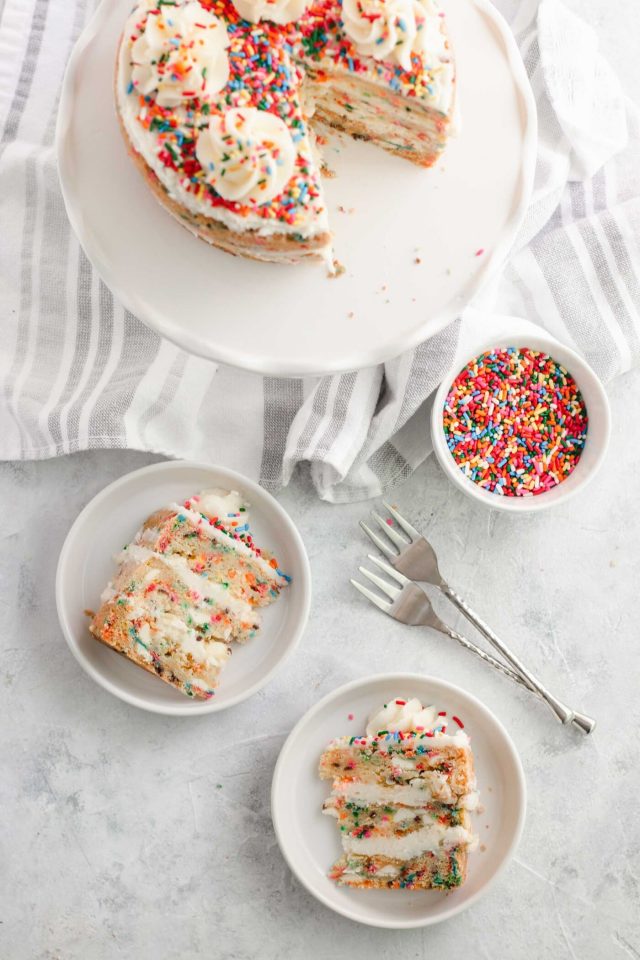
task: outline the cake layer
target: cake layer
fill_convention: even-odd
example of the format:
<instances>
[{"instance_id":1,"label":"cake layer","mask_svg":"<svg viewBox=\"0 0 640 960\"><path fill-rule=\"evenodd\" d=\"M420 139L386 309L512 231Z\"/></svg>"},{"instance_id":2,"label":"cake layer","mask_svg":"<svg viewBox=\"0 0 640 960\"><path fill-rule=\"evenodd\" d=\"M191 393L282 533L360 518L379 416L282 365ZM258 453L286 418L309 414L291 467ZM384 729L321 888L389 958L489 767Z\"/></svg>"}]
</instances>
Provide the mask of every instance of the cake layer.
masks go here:
<instances>
[{"instance_id":1,"label":"cake layer","mask_svg":"<svg viewBox=\"0 0 640 960\"><path fill-rule=\"evenodd\" d=\"M339 859L330 870L329 877L341 885L374 889L450 889L460 886L466 877L468 857L467 849L462 847L436 853L428 852L407 860L399 860L380 855L363 856L347 854Z\"/></svg>"},{"instance_id":2,"label":"cake layer","mask_svg":"<svg viewBox=\"0 0 640 960\"><path fill-rule=\"evenodd\" d=\"M466 742L456 743L457 738L444 736L436 737L421 734L405 735L401 740L398 734L386 734L381 737L345 738L333 742L320 759L320 776L324 779L351 780L360 790L363 785L407 787L414 791L420 791L425 801L432 800L455 804L463 797L473 792L475 783L472 754Z\"/></svg>"},{"instance_id":3,"label":"cake layer","mask_svg":"<svg viewBox=\"0 0 640 960\"><path fill-rule=\"evenodd\" d=\"M384 838L402 838L434 826L447 831L453 831L459 828L469 832L469 816L466 810L435 802L409 806L395 802L389 797L377 802L368 803L361 801L355 801L337 793L336 789L323 805L323 813L335 817L343 836L353 840ZM444 846L457 845L460 841L460 833L448 832L444 838Z\"/></svg>"}]
</instances>

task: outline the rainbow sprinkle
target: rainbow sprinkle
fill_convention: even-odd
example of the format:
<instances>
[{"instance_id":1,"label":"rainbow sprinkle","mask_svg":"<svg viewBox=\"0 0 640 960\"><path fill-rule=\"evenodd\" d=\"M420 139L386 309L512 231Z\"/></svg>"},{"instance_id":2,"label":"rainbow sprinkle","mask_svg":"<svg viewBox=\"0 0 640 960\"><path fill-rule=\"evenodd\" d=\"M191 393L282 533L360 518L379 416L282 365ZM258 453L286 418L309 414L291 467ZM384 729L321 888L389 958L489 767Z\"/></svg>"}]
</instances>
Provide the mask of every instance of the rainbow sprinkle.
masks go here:
<instances>
[{"instance_id":1,"label":"rainbow sprinkle","mask_svg":"<svg viewBox=\"0 0 640 960\"><path fill-rule=\"evenodd\" d=\"M564 481L577 465L585 444L588 426L587 411L581 394L573 378L564 367L545 353L526 348L509 347L489 351L468 363L455 379L446 398L443 414L443 427L447 445L456 463L466 476L484 489L502 496L536 496Z\"/></svg>"}]
</instances>

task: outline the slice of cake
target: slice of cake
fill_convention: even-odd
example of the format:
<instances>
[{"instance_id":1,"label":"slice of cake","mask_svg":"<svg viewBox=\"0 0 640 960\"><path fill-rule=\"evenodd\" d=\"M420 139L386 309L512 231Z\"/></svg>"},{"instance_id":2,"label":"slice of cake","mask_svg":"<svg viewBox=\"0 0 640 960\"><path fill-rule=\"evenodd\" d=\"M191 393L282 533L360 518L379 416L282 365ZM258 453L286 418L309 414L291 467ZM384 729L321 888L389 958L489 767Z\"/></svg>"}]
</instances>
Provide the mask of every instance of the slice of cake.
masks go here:
<instances>
[{"instance_id":1,"label":"slice of cake","mask_svg":"<svg viewBox=\"0 0 640 960\"><path fill-rule=\"evenodd\" d=\"M237 492L211 490L153 513L115 560L120 566L102 596L102 603L89 628L96 638L190 696L210 698L217 686L219 673L231 654L231 641L243 642L255 636L260 624L258 609L275 601L290 578L280 571L276 560L256 546L249 531L247 507Z\"/></svg>"},{"instance_id":2,"label":"slice of cake","mask_svg":"<svg viewBox=\"0 0 640 960\"><path fill-rule=\"evenodd\" d=\"M345 737L332 741L320 758L320 777L332 781L332 793L323 805L323 812L338 819L344 854L334 865L328 875L342 885L373 888L452 888L460 885L466 877L468 851L477 843L471 831L469 811L478 804L473 761L468 737L457 717L448 721L445 712L437 713L434 707L423 708L419 701L399 699L388 702L370 718L365 736Z\"/></svg>"}]
</instances>

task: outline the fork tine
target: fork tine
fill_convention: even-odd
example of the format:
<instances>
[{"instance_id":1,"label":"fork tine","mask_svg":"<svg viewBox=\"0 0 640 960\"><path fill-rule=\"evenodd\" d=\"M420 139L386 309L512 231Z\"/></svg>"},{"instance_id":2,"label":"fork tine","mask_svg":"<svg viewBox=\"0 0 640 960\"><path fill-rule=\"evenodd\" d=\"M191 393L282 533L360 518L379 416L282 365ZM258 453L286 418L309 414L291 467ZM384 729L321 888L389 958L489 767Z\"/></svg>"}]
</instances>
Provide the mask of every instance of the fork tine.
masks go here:
<instances>
[{"instance_id":1,"label":"fork tine","mask_svg":"<svg viewBox=\"0 0 640 960\"><path fill-rule=\"evenodd\" d=\"M412 541L421 537L421 534L394 508L387 502L383 500L383 504L398 524L408 535Z\"/></svg>"},{"instance_id":2,"label":"fork tine","mask_svg":"<svg viewBox=\"0 0 640 960\"><path fill-rule=\"evenodd\" d=\"M360 566L359 571L370 580L374 583L388 596L394 601L399 596L402 591L397 587L389 583L382 578L373 573L364 567Z\"/></svg>"},{"instance_id":3,"label":"fork tine","mask_svg":"<svg viewBox=\"0 0 640 960\"><path fill-rule=\"evenodd\" d=\"M378 514L374 512L371 512L374 518L385 533L400 550L404 549L410 542L403 537L388 523Z\"/></svg>"},{"instance_id":4,"label":"fork tine","mask_svg":"<svg viewBox=\"0 0 640 960\"><path fill-rule=\"evenodd\" d=\"M390 546L387 542L383 541L379 536L364 523L364 521L359 521L360 525L363 530L377 547L390 559L395 559L398 555Z\"/></svg>"},{"instance_id":5,"label":"fork tine","mask_svg":"<svg viewBox=\"0 0 640 960\"><path fill-rule=\"evenodd\" d=\"M410 579L405 576L383 560L369 553L368 558L390 576L403 585L403 586L410 583Z\"/></svg>"},{"instance_id":6,"label":"fork tine","mask_svg":"<svg viewBox=\"0 0 640 960\"><path fill-rule=\"evenodd\" d=\"M391 610L392 604L381 598L376 594L352 578L350 581L355 588L376 606L384 612L388 614Z\"/></svg>"}]
</instances>

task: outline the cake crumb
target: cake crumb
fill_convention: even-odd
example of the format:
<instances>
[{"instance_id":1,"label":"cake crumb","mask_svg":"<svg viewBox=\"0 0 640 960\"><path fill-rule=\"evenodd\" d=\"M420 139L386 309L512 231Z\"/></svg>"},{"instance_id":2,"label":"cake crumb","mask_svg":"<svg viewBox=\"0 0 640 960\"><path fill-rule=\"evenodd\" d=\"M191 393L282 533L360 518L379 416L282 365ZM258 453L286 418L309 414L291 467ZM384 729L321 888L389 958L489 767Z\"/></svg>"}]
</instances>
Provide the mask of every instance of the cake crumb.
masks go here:
<instances>
[{"instance_id":1,"label":"cake crumb","mask_svg":"<svg viewBox=\"0 0 640 960\"><path fill-rule=\"evenodd\" d=\"M86 616L93 619L95 616L95 612L89 609L86 609L83 611Z\"/></svg>"},{"instance_id":2,"label":"cake crumb","mask_svg":"<svg viewBox=\"0 0 640 960\"><path fill-rule=\"evenodd\" d=\"M422 262L421 258L419 257L415 257L414 262L416 264L421 264Z\"/></svg>"},{"instance_id":3,"label":"cake crumb","mask_svg":"<svg viewBox=\"0 0 640 960\"><path fill-rule=\"evenodd\" d=\"M333 261L333 273L329 274L329 279L335 279L342 275L346 272L346 269L342 263L335 258Z\"/></svg>"}]
</instances>

